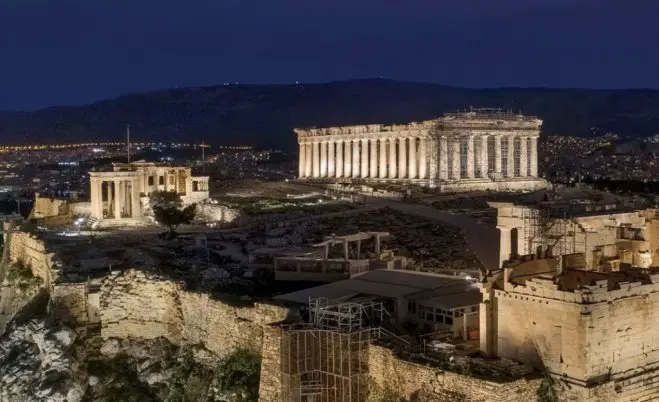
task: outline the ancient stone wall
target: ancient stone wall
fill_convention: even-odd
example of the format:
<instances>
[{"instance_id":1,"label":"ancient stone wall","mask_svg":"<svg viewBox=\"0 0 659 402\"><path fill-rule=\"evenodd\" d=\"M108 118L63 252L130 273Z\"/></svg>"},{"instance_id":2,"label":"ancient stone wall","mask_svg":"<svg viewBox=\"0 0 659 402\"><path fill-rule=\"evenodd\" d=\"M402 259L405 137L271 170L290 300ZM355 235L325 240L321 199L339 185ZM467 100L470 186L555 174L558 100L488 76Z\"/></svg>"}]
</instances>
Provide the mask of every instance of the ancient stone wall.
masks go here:
<instances>
[{"instance_id":1,"label":"ancient stone wall","mask_svg":"<svg viewBox=\"0 0 659 402\"><path fill-rule=\"evenodd\" d=\"M537 399L537 392L542 379L519 379L515 381L499 383L480 379L435 368L404 361L395 356L391 350L380 346L372 345L369 348L369 370L373 383L373 389L370 396L371 401L378 401L382 391L388 390L409 400L414 395L425 395L429 400L438 401L447 401L499 402L532 401Z\"/></svg>"},{"instance_id":2,"label":"ancient stone wall","mask_svg":"<svg viewBox=\"0 0 659 402\"><path fill-rule=\"evenodd\" d=\"M245 347L260 351L263 337L263 326L272 323L282 321L288 314L288 310L274 306L257 304L252 307L236 307L224 302L212 299L208 294L185 292L180 292L179 297L183 323L183 339L189 343L204 343L207 348L221 356L227 354L239 347Z\"/></svg>"},{"instance_id":3,"label":"ancient stone wall","mask_svg":"<svg viewBox=\"0 0 659 402\"><path fill-rule=\"evenodd\" d=\"M65 284L59 284L54 286L51 292L50 299L51 312L54 317L75 329L79 331L87 325L88 321L87 300L86 283L67 283Z\"/></svg>"},{"instance_id":4,"label":"ancient stone wall","mask_svg":"<svg viewBox=\"0 0 659 402\"><path fill-rule=\"evenodd\" d=\"M46 288L50 290L51 285L59 278L59 272L54 265L54 254L48 251L44 242L32 234L24 232L15 232L12 235L9 245L9 259L14 262L20 261L31 268L34 275L40 277L44 282Z\"/></svg>"},{"instance_id":5,"label":"ancient stone wall","mask_svg":"<svg viewBox=\"0 0 659 402\"><path fill-rule=\"evenodd\" d=\"M34 203L32 211L31 216L35 218L42 218L60 216L68 214L68 202L65 200L49 198L36 197Z\"/></svg>"},{"instance_id":6,"label":"ancient stone wall","mask_svg":"<svg viewBox=\"0 0 659 402\"><path fill-rule=\"evenodd\" d=\"M119 338L134 337L151 338L165 337L174 342L179 342L181 334L182 317L180 313L178 298L178 284L164 279L154 274L133 270L129 270L109 277L103 282L100 299L100 312L102 327L101 333L104 338L113 337Z\"/></svg>"},{"instance_id":7,"label":"ancient stone wall","mask_svg":"<svg viewBox=\"0 0 659 402\"><path fill-rule=\"evenodd\" d=\"M261 353L261 365L259 395L259 402L280 402L282 394L281 369L281 329L274 327L264 326L263 339Z\"/></svg>"}]
</instances>

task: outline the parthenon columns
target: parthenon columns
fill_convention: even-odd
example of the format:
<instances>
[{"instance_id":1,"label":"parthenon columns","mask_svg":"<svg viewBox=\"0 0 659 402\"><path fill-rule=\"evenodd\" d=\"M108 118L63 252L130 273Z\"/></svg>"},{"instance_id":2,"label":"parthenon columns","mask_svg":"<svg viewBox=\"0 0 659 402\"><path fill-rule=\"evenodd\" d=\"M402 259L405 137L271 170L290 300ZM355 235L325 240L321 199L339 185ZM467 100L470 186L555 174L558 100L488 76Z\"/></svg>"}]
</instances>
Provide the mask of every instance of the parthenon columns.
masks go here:
<instances>
[{"instance_id":1,"label":"parthenon columns","mask_svg":"<svg viewBox=\"0 0 659 402\"><path fill-rule=\"evenodd\" d=\"M399 150L398 164L397 169L398 167L398 178L407 178L407 142L405 138L399 138L399 145L398 152Z\"/></svg>"},{"instance_id":2,"label":"parthenon columns","mask_svg":"<svg viewBox=\"0 0 659 402\"><path fill-rule=\"evenodd\" d=\"M388 178L397 178L397 171L396 166L397 168L396 145L396 140L393 138L389 138L389 169Z\"/></svg>"},{"instance_id":3,"label":"parthenon columns","mask_svg":"<svg viewBox=\"0 0 659 402\"><path fill-rule=\"evenodd\" d=\"M526 137L520 137L520 150L519 163L520 167L519 174L520 177L524 177L528 176L528 148L527 150L528 138Z\"/></svg>"},{"instance_id":4,"label":"parthenon columns","mask_svg":"<svg viewBox=\"0 0 659 402\"><path fill-rule=\"evenodd\" d=\"M336 161L335 166L336 164L335 170L336 168L335 174L337 178L343 177L344 161L344 142L342 141L338 141L336 145Z\"/></svg>"},{"instance_id":5,"label":"parthenon columns","mask_svg":"<svg viewBox=\"0 0 659 402\"><path fill-rule=\"evenodd\" d=\"M365 178L369 177L369 171L368 144L369 140L364 139L362 140L361 141L360 147L361 153L361 178Z\"/></svg>"},{"instance_id":6,"label":"parthenon columns","mask_svg":"<svg viewBox=\"0 0 659 402\"><path fill-rule=\"evenodd\" d=\"M372 139L370 142L370 147L369 170L369 176L367 177L374 178L378 178L378 170L377 147L377 141Z\"/></svg>"},{"instance_id":7,"label":"parthenon columns","mask_svg":"<svg viewBox=\"0 0 659 402\"><path fill-rule=\"evenodd\" d=\"M485 135L481 135L481 152L480 161L481 165L480 169L481 173L481 178L488 178L489 164L488 141L489 136Z\"/></svg>"},{"instance_id":8,"label":"parthenon columns","mask_svg":"<svg viewBox=\"0 0 659 402\"><path fill-rule=\"evenodd\" d=\"M455 181L466 179L490 180L489 172L495 172L504 178L527 177L537 178L537 135L488 133L467 135L459 133L446 136L409 135L347 139L311 139L300 142L298 174L302 178L397 179ZM125 199L126 206L130 198L127 187L117 186L114 191L119 199ZM167 177L164 185L170 184ZM493 138L492 145L489 138Z\"/></svg>"},{"instance_id":9,"label":"parthenon columns","mask_svg":"<svg viewBox=\"0 0 659 402\"><path fill-rule=\"evenodd\" d=\"M379 139L379 173L378 177L382 179L386 178L387 170L387 160L386 147L387 139Z\"/></svg>"}]
</instances>

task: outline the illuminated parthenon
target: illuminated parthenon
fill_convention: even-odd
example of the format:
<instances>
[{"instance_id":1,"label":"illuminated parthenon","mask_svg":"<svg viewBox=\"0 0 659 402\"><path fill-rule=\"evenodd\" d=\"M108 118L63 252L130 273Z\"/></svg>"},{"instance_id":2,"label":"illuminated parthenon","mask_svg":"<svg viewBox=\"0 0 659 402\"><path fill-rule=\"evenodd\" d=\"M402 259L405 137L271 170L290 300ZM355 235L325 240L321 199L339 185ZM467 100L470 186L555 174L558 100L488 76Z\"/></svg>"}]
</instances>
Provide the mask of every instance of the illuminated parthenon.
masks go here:
<instances>
[{"instance_id":1,"label":"illuminated parthenon","mask_svg":"<svg viewBox=\"0 0 659 402\"><path fill-rule=\"evenodd\" d=\"M478 109L467 112L447 114L438 119L401 125L368 125L326 128L296 129L299 146L299 178L306 180L333 182L403 182L438 187L447 191L465 191L481 189L506 190L530 190L546 187L548 183L538 178L537 161L537 142L542 121L534 117L529 117L493 109Z\"/></svg>"}]
</instances>

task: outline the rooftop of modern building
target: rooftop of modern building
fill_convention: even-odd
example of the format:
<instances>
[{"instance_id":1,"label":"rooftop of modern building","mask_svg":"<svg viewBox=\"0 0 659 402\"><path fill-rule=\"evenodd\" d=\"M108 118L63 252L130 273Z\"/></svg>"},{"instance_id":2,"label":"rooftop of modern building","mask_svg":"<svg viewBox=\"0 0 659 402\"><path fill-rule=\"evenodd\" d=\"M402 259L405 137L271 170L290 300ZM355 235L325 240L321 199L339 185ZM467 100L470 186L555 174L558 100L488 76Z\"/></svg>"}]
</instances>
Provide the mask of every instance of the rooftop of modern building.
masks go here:
<instances>
[{"instance_id":1,"label":"rooftop of modern building","mask_svg":"<svg viewBox=\"0 0 659 402\"><path fill-rule=\"evenodd\" d=\"M463 278L452 278L424 272L380 269L366 272L352 278L291 293L277 296L276 300L298 304L308 304L310 299L325 298L332 301L346 301L359 296L367 296L394 299L402 297L412 301L429 303L449 309L478 304L482 301L480 292L475 284Z\"/></svg>"}]
</instances>

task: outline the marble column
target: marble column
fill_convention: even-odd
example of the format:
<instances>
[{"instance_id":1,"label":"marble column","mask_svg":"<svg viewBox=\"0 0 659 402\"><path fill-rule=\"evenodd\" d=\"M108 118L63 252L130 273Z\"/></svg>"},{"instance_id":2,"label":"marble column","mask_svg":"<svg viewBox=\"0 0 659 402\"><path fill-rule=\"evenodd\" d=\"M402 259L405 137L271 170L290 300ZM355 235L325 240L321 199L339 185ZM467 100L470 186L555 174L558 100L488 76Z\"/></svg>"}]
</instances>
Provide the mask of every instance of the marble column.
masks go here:
<instances>
[{"instance_id":1,"label":"marble column","mask_svg":"<svg viewBox=\"0 0 659 402\"><path fill-rule=\"evenodd\" d=\"M306 144L302 143L299 143L299 165L298 174L299 178L303 178L304 176L306 159L305 161L306 155Z\"/></svg>"},{"instance_id":2,"label":"marble column","mask_svg":"<svg viewBox=\"0 0 659 402\"><path fill-rule=\"evenodd\" d=\"M530 176L534 177L538 177L538 163L537 165L538 160L537 145L538 137L530 137L530 159L529 163L530 167Z\"/></svg>"},{"instance_id":3,"label":"marble column","mask_svg":"<svg viewBox=\"0 0 659 402\"><path fill-rule=\"evenodd\" d=\"M413 179L417 179L417 145L415 136L408 139L408 178Z\"/></svg>"},{"instance_id":4,"label":"marble column","mask_svg":"<svg viewBox=\"0 0 659 402\"><path fill-rule=\"evenodd\" d=\"M485 179L489 177L488 174L489 166L488 157L489 159L488 148L488 136L483 134L480 138L481 144L481 154L480 158L481 166L481 178Z\"/></svg>"},{"instance_id":5,"label":"marble column","mask_svg":"<svg viewBox=\"0 0 659 402\"><path fill-rule=\"evenodd\" d=\"M361 172L361 178L365 178L369 177L369 141L363 138L360 145L361 153L361 168L360 166Z\"/></svg>"},{"instance_id":6,"label":"marble column","mask_svg":"<svg viewBox=\"0 0 659 402\"><path fill-rule=\"evenodd\" d=\"M399 154L397 167L398 171L398 178L407 178L407 143L406 138L399 138Z\"/></svg>"},{"instance_id":7,"label":"marble column","mask_svg":"<svg viewBox=\"0 0 659 402\"><path fill-rule=\"evenodd\" d=\"M387 161L386 146L387 140L382 137L379 141L379 173L378 177L382 179L386 178L387 170Z\"/></svg>"},{"instance_id":8,"label":"marble column","mask_svg":"<svg viewBox=\"0 0 659 402\"><path fill-rule=\"evenodd\" d=\"M397 171L396 166L397 168L396 147L396 138L391 138L387 141L389 141L389 158L388 165L389 169L388 174L388 178L397 178Z\"/></svg>"},{"instance_id":9,"label":"marble column","mask_svg":"<svg viewBox=\"0 0 659 402\"><path fill-rule=\"evenodd\" d=\"M460 180L461 178L460 148L460 142L457 138L452 140L451 145L452 170L452 180Z\"/></svg>"},{"instance_id":10,"label":"marble column","mask_svg":"<svg viewBox=\"0 0 659 402\"><path fill-rule=\"evenodd\" d=\"M95 178L90 178L90 190L91 212L91 216L98 219L102 219L102 209L98 206L102 206L102 202L100 201L101 197L101 186L99 182L99 179Z\"/></svg>"},{"instance_id":11,"label":"marble column","mask_svg":"<svg viewBox=\"0 0 659 402\"><path fill-rule=\"evenodd\" d=\"M336 142L334 141L329 141L328 143L327 162L327 177L335 177L335 169L336 165L335 160L335 148Z\"/></svg>"},{"instance_id":12,"label":"marble column","mask_svg":"<svg viewBox=\"0 0 659 402\"><path fill-rule=\"evenodd\" d=\"M132 216L132 210L131 195L129 191L129 185L132 180L123 182L122 191L124 195L123 200L124 214L127 214L127 216ZM175 183L176 184L175 188L177 189L175 191L178 195L178 178L177 176Z\"/></svg>"},{"instance_id":13,"label":"marble column","mask_svg":"<svg viewBox=\"0 0 659 402\"><path fill-rule=\"evenodd\" d=\"M466 164L467 162L466 171L466 177L472 180L475 176L475 172L474 137L469 135L467 138L467 153Z\"/></svg>"},{"instance_id":14,"label":"marble column","mask_svg":"<svg viewBox=\"0 0 659 402\"><path fill-rule=\"evenodd\" d=\"M312 144L312 178L316 178L320 177L320 145L319 143L314 141Z\"/></svg>"},{"instance_id":15,"label":"marble column","mask_svg":"<svg viewBox=\"0 0 659 402\"><path fill-rule=\"evenodd\" d=\"M427 168L428 164L427 149L427 138L421 137L419 139L419 143L418 156L419 164L418 179L427 179Z\"/></svg>"},{"instance_id":16,"label":"marble column","mask_svg":"<svg viewBox=\"0 0 659 402\"><path fill-rule=\"evenodd\" d=\"M131 184L132 186L131 191L131 214L132 218L137 218L141 217L141 204L140 200L139 181L137 180L132 180Z\"/></svg>"},{"instance_id":17,"label":"marble column","mask_svg":"<svg viewBox=\"0 0 659 402\"><path fill-rule=\"evenodd\" d=\"M430 180L435 180L438 178L439 162L439 155L438 144L437 140L433 137L429 137L427 140L427 157L428 175Z\"/></svg>"},{"instance_id":18,"label":"marble column","mask_svg":"<svg viewBox=\"0 0 659 402\"><path fill-rule=\"evenodd\" d=\"M344 177L351 177L352 175L352 143L350 140L346 140L344 146L345 146L344 151Z\"/></svg>"},{"instance_id":19,"label":"marble column","mask_svg":"<svg viewBox=\"0 0 659 402\"><path fill-rule=\"evenodd\" d=\"M305 171L304 176L307 178L312 177L313 167L312 169L313 163L313 152L312 143L308 142L305 142L304 147L305 145Z\"/></svg>"},{"instance_id":20,"label":"marble column","mask_svg":"<svg viewBox=\"0 0 659 402\"><path fill-rule=\"evenodd\" d=\"M360 141L356 140L352 142L352 177L357 179L360 175L360 156L361 152L360 145Z\"/></svg>"},{"instance_id":21,"label":"marble column","mask_svg":"<svg viewBox=\"0 0 659 402\"><path fill-rule=\"evenodd\" d=\"M515 161L514 142L515 136L511 135L509 136L508 137L508 156L507 173L507 177L511 178L515 176L515 172L514 169L515 165Z\"/></svg>"},{"instance_id":22,"label":"marble column","mask_svg":"<svg viewBox=\"0 0 659 402\"><path fill-rule=\"evenodd\" d=\"M114 215L114 219L120 219L121 217L121 199L120 186L121 182L118 180L114 180L113 183L113 195Z\"/></svg>"},{"instance_id":23,"label":"marble column","mask_svg":"<svg viewBox=\"0 0 659 402\"><path fill-rule=\"evenodd\" d=\"M344 140L340 140L336 142L336 160L335 177L339 178L343 177L344 161Z\"/></svg>"},{"instance_id":24,"label":"marble column","mask_svg":"<svg viewBox=\"0 0 659 402\"><path fill-rule=\"evenodd\" d=\"M526 137L520 137L520 172L519 177L528 177L528 148L527 150L528 138Z\"/></svg>"},{"instance_id":25,"label":"marble column","mask_svg":"<svg viewBox=\"0 0 659 402\"><path fill-rule=\"evenodd\" d=\"M440 180L448 180L449 175L448 168L448 142L446 137L439 137L439 176Z\"/></svg>"},{"instance_id":26,"label":"marble column","mask_svg":"<svg viewBox=\"0 0 659 402\"><path fill-rule=\"evenodd\" d=\"M498 174L502 174L502 167L501 136L499 135L495 135L494 139L495 139L494 147L495 157L495 165L494 172Z\"/></svg>"},{"instance_id":27,"label":"marble column","mask_svg":"<svg viewBox=\"0 0 659 402\"><path fill-rule=\"evenodd\" d=\"M370 142L369 176L371 178L378 178L378 159L377 148L378 144L376 139L371 139Z\"/></svg>"},{"instance_id":28,"label":"marble column","mask_svg":"<svg viewBox=\"0 0 659 402\"><path fill-rule=\"evenodd\" d=\"M327 148L328 142L324 141L320 143L320 177L327 177L328 167Z\"/></svg>"}]
</instances>

